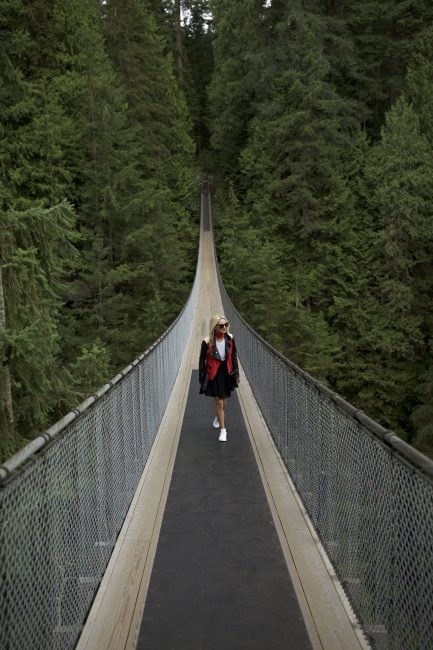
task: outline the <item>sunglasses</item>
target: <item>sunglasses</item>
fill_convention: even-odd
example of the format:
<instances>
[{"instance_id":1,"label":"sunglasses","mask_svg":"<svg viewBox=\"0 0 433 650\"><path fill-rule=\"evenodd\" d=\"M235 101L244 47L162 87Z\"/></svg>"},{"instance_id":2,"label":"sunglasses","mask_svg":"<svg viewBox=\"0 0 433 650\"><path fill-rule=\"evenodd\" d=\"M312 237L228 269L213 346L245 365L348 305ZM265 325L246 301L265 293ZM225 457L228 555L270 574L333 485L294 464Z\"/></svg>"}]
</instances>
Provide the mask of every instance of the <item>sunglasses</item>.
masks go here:
<instances>
[{"instance_id":1,"label":"sunglasses","mask_svg":"<svg viewBox=\"0 0 433 650\"><path fill-rule=\"evenodd\" d=\"M221 324L217 324L216 326L217 328L221 328L221 329L225 327L227 328L229 325L229 323L228 322Z\"/></svg>"}]
</instances>

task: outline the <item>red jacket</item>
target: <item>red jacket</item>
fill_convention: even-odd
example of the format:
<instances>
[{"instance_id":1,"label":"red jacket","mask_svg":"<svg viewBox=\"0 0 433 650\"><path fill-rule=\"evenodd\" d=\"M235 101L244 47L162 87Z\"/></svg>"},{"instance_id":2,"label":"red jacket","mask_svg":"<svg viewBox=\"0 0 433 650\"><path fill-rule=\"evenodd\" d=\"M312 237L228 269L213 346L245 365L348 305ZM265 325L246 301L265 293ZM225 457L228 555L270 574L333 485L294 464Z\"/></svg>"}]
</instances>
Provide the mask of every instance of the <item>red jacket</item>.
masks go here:
<instances>
[{"instance_id":1,"label":"red jacket","mask_svg":"<svg viewBox=\"0 0 433 650\"><path fill-rule=\"evenodd\" d=\"M202 382L207 371L208 380L214 379L216 375L221 362L217 348L214 339L207 343L203 340L200 357L199 368L200 382ZM226 334L225 338L226 354L227 368L229 375L233 372L237 377L239 372L238 369L236 348L233 337Z\"/></svg>"}]
</instances>

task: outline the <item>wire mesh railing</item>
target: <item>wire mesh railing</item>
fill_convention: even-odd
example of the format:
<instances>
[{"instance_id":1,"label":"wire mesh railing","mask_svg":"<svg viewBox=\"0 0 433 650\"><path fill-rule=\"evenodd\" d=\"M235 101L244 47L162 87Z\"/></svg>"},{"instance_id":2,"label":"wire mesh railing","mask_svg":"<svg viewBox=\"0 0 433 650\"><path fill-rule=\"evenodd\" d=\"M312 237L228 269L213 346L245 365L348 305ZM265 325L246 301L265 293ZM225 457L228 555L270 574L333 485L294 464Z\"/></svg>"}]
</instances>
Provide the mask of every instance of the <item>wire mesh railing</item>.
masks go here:
<instances>
[{"instance_id":1,"label":"wire mesh railing","mask_svg":"<svg viewBox=\"0 0 433 650\"><path fill-rule=\"evenodd\" d=\"M220 287L226 316L230 319L241 361L258 403L281 456L367 638L373 647L382 650L432 650L433 639L433 462L320 384L276 351L248 326L232 305L221 282Z\"/></svg>"},{"instance_id":2,"label":"wire mesh railing","mask_svg":"<svg viewBox=\"0 0 433 650\"><path fill-rule=\"evenodd\" d=\"M108 562L150 452L178 372L196 303L197 279L185 308L169 329L155 344L108 384L0 468L0 649L5 650L55 650L74 648Z\"/></svg>"}]
</instances>

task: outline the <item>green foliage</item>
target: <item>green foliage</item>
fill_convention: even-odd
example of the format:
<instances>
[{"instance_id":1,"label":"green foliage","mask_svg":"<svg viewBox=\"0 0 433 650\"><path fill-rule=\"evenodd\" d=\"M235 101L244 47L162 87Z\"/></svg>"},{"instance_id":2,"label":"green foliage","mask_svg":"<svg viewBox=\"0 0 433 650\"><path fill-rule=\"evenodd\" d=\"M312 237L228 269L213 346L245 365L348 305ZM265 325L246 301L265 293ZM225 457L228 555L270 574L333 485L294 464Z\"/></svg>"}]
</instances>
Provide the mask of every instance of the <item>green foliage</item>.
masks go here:
<instances>
[{"instance_id":1,"label":"green foliage","mask_svg":"<svg viewBox=\"0 0 433 650\"><path fill-rule=\"evenodd\" d=\"M134 165L129 178L126 199L120 210L126 222L123 237L111 271L107 274L107 281L115 290L107 302L108 326L111 333L125 332L125 326L131 328L127 346L115 346L124 355L135 356L170 323L182 305L189 291L188 281L194 253L192 243L194 236L187 206L195 186L193 158L194 146L189 134L190 124L185 101L175 80L170 56L165 54L164 40L158 34L154 18L139 1L110 0L106 3L105 36L111 59L123 85L128 106L127 117L129 126L134 132L134 139L141 145L131 152L131 161Z\"/></svg>"},{"instance_id":2,"label":"green foliage","mask_svg":"<svg viewBox=\"0 0 433 650\"><path fill-rule=\"evenodd\" d=\"M416 432L414 444L423 452L433 456L433 366L431 362L431 343L430 341L428 370L420 376L416 391L418 404L411 415L411 421L413 422Z\"/></svg>"},{"instance_id":3,"label":"green foliage","mask_svg":"<svg viewBox=\"0 0 433 650\"><path fill-rule=\"evenodd\" d=\"M74 387L77 393L77 401L84 398L90 391L98 389L108 378L110 367L110 353L100 340L96 339L91 343L82 347L79 355L71 368L74 379Z\"/></svg>"},{"instance_id":4,"label":"green foliage","mask_svg":"<svg viewBox=\"0 0 433 650\"><path fill-rule=\"evenodd\" d=\"M433 203L433 125L430 109L432 98L433 6L429 0L354 0L338 3L321 0L237 0L148 0L52 0L4 0L0 4L0 310L0 388L3 456L133 359L169 325L188 295L195 265L197 220L193 203L197 164L210 161L218 189L214 213L221 267L229 293L252 326L287 356L385 424L430 453L432 447L431 374L433 232L430 207ZM181 5L190 12L184 26L179 21Z\"/></svg>"},{"instance_id":5,"label":"green foliage","mask_svg":"<svg viewBox=\"0 0 433 650\"><path fill-rule=\"evenodd\" d=\"M431 270L432 248L432 132L430 110L433 77L431 68L432 32L428 25L432 4L406 2L372 3L366 0L344 3L310 0L302 3L287 0L253 12L253 3L240 3L235 10L220 2L216 8L214 54L218 66L211 84L211 97L214 102L211 142L215 151L215 174L224 173L235 185L219 189L214 221L220 230L217 241L224 280L234 301L248 320L285 354L382 423L427 449L431 443L428 406L432 312ZM237 31L242 10L247 27L244 34L258 33L254 51ZM236 80L226 92L222 84ZM245 20L247 6L254 20ZM366 138L365 126L375 141ZM219 152L229 155L225 164Z\"/></svg>"},{"instance_id":6,"label":"green foliage","mask_svg":"<svg viewBox=\"0 0 433 650\"><path fill-rule=\"evenodd\" d=\"M0 352L3 369L1 393L5 402L12 398L13 412L13 430L2 430L2 447L7 449L10 443L9 436L14 432L26 438L43 426L48 415L55 412L63 398L63 382L65 374L59 361L60 342L59 333L60 294L64 269L76 259L76 251L72 243L75 239L73 211L70 205L64 203L52 209L33 208L22 212L11 211L0 212L0 260L5 319L0 330ZM7 394L5 369L11 377L11 395ZM6 404L1 407L3 416Z\"/></svg>"},{"instance_id":7,"label":"green foliage","mask_svg":"<svg viewBox=\"0 0 433 650\"><path fill-rule=\"evenodd\" d=\"M430 25L433 17L433 7L429 0L384 0L379 3L372 0L350 0L345 16L353 36L358 64L358 82L354 92L360 103L364 103L368 111L367 125L374 138L379 137L385 114L391 107L401 92L414 41L423 30L425 25Z\"/></svg>"},{"instance_id":8,"label":"green foliage","mask_svg":"<svg viewBox=\"0 0 433 650\"><path fill-rule=\"evenodd\" d=\"M253 81L254 73L249 56L257 46L259 19L263 4L258 0L241 0L234 2L224 0L211 3L215 33L213 41L214 72L209 88L209 100L211 124L211 142L214 160L214 166L218 174L223 178L235 180L238 173L238 155L248 139L248 123L253 114Z\"/></svg>"},{"instance_id":9,"label":"green foliage","mask_svg":"<svg viewBox=\"0 0 433 650\"><path fill-rule=\"evenodd\" d=\"M413 45L404 87L404 93L407 99L414 109L419 117L421 129L424 135L432 145L433 141L433 117L430 108L433 97L433 27L429 26L418 36Z\"/></svg>"},{"instance_id":10,"label":"green foliage","mask_svg":"<svg viewBox=\"0 0 433 650\"><path fill-rule=\"evenodd\" d=\"M163 25L167 25L163 2L144 4L137 0L101 3L94 0L38 0L30 5L22 0L6 0L0 4L0 58L2 66L0 120L0 220L9 235L1 241L1 273L4 298L2 310L1 347L3 362L1 377L2 414L6 413L4 435L8 454L15 446L57 417L145 349L175 317L190 290L195 262L196 229L191 212L191 194L195 191L194 146L189 133L191 127L185 101L174 76ZM72 211L64 196L75 206L75 222L64 221Z\"/></svg>"},{"instance_id":11,"label":"green foliage","mask_svg":"<svg viewBox=\"0 0 433 650\"><path fill-rule=\"evenodd\" d=\"M251 225L247 215L231 188L228 196L221 189L215 198L214 215L218 234L217 241L218 252L221 259L221 271L225 280L225 286L235 305L255 330L261 334L276 348L295 362L306 368L322 381L326 383L338 356L338 340L321 317L316 317L298 299L296 286L291 285L289 274L286 269L284 250L277 240L267 236L265 230Z\"/></svg>"},{"instance_id":12,"label":"green foliage","mask_svg":"<svg viewBox=\"0 0 433 650\"><path fill-rule=\"evenodd\" d=\"M320 40L316 34L317 23L301 13L294 12L285 26L279 26L279 36L275 46L278 69L274 60L274 78L267 98L260 105L250 127L250 138L240 157L243 184L247 189L245 202L249 223L261 232L277 255L285 277L283 284L290 287L284 299L278 300L280 315L278 328L283 336L283 348L292 358L325 381L334 374L340 347L337 335L330 331L326 316L341 288L338 284L341 270L346 262L342 259L341 238L347 236L348 220L351 208L350 195L343 178L342 150L349 137L341 131L340 124L345 115L345 102L338 97L326 80L329 68L324 57Z\"/></svg>"},{"instance_id":13,"label":"green foliage","mask_svg":"<svg viewBox=\"0 0 433 650\"><path fill-rule=\"evenodd\" d=\"M184 88L189 110L193 123L193 133L199 158L202 159L209 147L209 106L207 98L207 90L212 76L213 66L212 42L213 34L210 25L209 2L202 0L187 3L190 14L190 18L185 28L185 53L186 63L184 73Z\"/></svg>"}]
</instances>

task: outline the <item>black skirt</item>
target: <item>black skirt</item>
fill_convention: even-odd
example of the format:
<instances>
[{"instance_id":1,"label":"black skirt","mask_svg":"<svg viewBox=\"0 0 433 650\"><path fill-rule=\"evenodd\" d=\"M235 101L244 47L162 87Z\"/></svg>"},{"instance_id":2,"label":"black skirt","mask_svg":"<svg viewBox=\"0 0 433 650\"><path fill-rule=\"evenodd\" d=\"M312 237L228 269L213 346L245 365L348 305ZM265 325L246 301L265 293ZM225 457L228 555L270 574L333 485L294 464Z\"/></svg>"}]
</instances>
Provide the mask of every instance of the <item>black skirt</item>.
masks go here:
<instances>
[{"instance_id":1,"label":"black skirt","mask_svg":"<svg viewBox=\"0 0 433 650\"><path fill-rule=\"evenodd\" d=\"M216 375L214 379L208 381L207 386L205 391L203 391L205 395L212 397L226 398L230 397L231 393L230 380L226 361L221 362Z\"/></svg>"}]
</instances>

